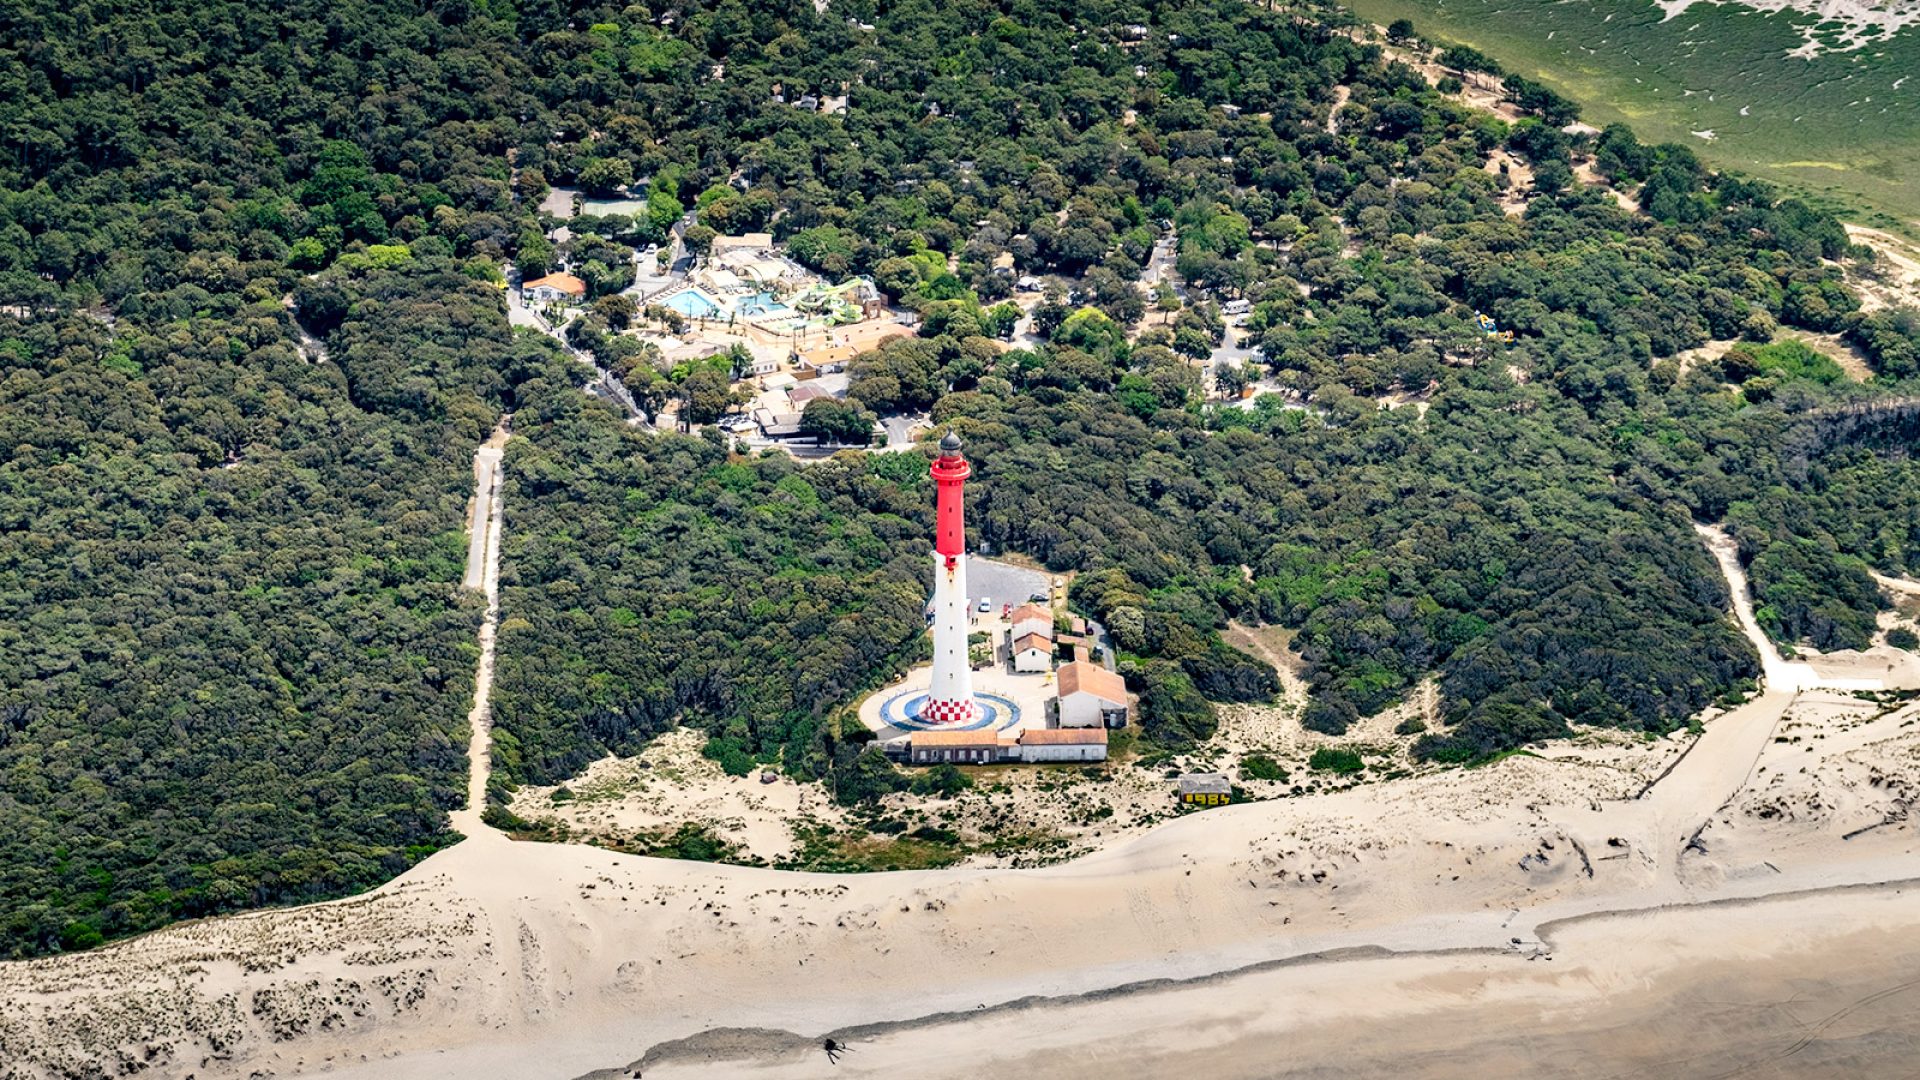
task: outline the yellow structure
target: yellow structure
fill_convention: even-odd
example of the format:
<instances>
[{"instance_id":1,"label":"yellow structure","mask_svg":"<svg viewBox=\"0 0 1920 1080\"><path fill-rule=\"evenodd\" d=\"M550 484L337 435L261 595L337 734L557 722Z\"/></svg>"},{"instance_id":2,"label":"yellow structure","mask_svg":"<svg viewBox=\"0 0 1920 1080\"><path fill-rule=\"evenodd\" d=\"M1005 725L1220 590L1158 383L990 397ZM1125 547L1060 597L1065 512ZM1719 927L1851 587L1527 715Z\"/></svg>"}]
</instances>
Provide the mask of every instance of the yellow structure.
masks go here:
<instances>
[{"instance_id":1,"label":"yellow structure","mask_svg":"<svg viewBox=\"0 0 1920 1080\"><path fill-rule=\"evenodd\" d=\"M1178 799L1185 806L1208 807L1228 805L1232 803L1232 786L1227 777L1218 773L1190 773L1180 777L1178 783Z\"/></svg>"}]
</instances>

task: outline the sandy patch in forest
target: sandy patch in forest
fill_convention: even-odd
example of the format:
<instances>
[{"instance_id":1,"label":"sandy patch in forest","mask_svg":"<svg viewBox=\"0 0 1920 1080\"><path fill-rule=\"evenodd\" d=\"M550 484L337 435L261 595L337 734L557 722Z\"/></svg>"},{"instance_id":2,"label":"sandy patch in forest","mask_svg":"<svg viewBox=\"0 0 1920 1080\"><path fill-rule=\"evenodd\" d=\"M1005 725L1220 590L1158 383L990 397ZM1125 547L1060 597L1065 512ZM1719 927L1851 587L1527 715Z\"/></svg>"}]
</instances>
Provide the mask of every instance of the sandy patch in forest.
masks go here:
<instances>
[{"instance_id":1,"label":"sandy patch in forest","mask_svg":"<svg viewBox=\"0 0 1920 1080\"><path fill-rule=\"evenodd\" d=\"M1865 271L1856 263L1849 267L1848 284L1860 298L1861 310L1868 312L1903 306L1920 307L1920 247L1894 234L1853 224L1845 224L1846 233L1854 244L1871 248L1876 254L1876 265L1872 271Z\"/></svg>"},{"instance_id":2,"label":"sandy patch in forest","mask_svg":"<svg viewBox=\"0 0 1920 1080\"><path fill-rule=\"evenodd\" d=\"M1772 342L1797 341L1834 361L1846 377L1856 382L1867 382L1873 375L1864 352L1837 334L1821 334L1795 329L1788 329L1777 332ZM1711 340L1700 346L1675 354L1674 358L1682 375L1700 364L1722 359L1733 347L1744 344L1756 349L1767 343L1748 342L1739 338Z\"/></svg>"},{"instance_id":3,"label":"sandy patch in forest","mask_svg":"<svg viewBox=\"0 0 1920 1080\"><path fill-rule=\"evenodd\" d=\"M1600 187L1607 191L1621 209L1630 214L1639 213L1640 207L1636 197L1612 185L1605 177L1598 173L1596 166L1591 158L1584 158L1576 161L1572 171L1576 179L1589 186Z\"/></svg>"},{"instance_id":4,"label":"sandy patch in forest","mask_svg":"<svg viewBox=\"0 0 1920 1080\"><path fill-rule=\"evenodd\" d=\"M1533 183L1533 171L1525 162L1504 149L1496 149L1491 152L1483 170L1498 179L1504 178L1507 186L1499 192L1498 198L1504 212L1510 216L1519 216L1524 214Z\"/></svg>"},{"instance_id":5,"label":"sandy patch in forest","mask_svg":"<svg viewBox=\"0 0 1920 1080\"><path fill-rule=\"evenodd\" d=\"M1674 358L1682 374L1703 363L1709 363L1721 359L1736 345L1741 343L1741 339L1713 339L1700 346L1675 354Z\"/></svg>"},{"instance_id":6,"label":"sandy patch in forest","mask_svg":"<svg viewBox=\"0 0 1920 1080\"><path fill-rule=\"evenodd\" d=\"M776 864L796 853L792 826L805 823L843 824L843 814L820 784L802 784L783 774L756 769L747 776L728 776L717 763L701 754L708 736L694 729L681 727L662 736L633 758L608 757L592 764L582 774L562 785L524 787L516 793L509 808L524 819L562 821L576 837L617 845L630 843L638 832L670 833L685 823L705 824L724 841L738 846L742 857ZM563 801L555 801L564 788Z\"/></svg>"}]
</instances>

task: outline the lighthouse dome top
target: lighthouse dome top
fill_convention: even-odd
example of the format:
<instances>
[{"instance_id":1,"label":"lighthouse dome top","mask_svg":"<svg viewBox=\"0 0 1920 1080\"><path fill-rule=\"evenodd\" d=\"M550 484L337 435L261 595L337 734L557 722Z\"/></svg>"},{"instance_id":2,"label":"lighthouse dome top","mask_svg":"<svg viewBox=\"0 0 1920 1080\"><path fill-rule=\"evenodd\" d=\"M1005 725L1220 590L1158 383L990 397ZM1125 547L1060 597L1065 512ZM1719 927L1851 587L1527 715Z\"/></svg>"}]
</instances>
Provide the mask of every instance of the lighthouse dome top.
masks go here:
<instances>
[{"instance_id":1,"label":"lighthouse dome top","mask_svg":"<svg viewBox=\"0 0 1920 1080\"><path fill-rule=\"evenodd\" d=\"M944 456L953 456L958 454L962 448L962 439L950 428L938 445Z\"/></svg>"}]
</instances>

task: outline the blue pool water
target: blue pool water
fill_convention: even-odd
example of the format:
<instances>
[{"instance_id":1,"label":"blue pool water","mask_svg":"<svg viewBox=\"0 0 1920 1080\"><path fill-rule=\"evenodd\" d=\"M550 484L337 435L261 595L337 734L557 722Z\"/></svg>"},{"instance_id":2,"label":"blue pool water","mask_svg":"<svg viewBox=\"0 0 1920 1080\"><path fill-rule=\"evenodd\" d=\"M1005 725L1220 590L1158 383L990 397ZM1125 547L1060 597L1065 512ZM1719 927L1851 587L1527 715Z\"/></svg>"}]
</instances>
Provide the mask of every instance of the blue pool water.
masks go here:
<instances>
[{"instance_id":1,"label":"blue pool water","mask_svg":"<svg viewBox=\"0 0 1920 1080\"><path fill-rule=\"evenodd\" d=\"M710 318L719 314L721 310L720 306L704 294L693 290L687 290L674 295L665 300L665 305L681 314L690 318Z\"/></svg>"},{"instance_id":2,"label":"blue pool water","mask_svg":"<svg viewBox=\"0 0 1920 1080\"><path fill-rule=\"evenodd\" d=\"M742 313L750 316L765 315L781 315L792 311L789 307L778 301L774 294L767 292L761 292L740 301L739 309Z\"/></svg>"}]
</instances>

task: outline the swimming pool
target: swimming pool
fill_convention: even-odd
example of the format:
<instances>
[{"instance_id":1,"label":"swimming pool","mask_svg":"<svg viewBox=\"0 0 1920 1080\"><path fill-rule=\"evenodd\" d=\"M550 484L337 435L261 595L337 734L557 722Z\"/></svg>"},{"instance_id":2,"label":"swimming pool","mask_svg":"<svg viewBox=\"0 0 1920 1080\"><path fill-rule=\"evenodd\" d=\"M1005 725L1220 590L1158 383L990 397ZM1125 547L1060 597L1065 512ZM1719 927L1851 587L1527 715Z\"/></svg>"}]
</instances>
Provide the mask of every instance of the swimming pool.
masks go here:
<instances>
[{"instance_id":1,"label":"swimming pool","mask_svg":"<svg viewBox=\"0 0 1920 1080\"><path fill-rule=\"evenodd\" d=\"M689 318L713 318L722 312L721 306L714 300L698 290L686 290L667 298L664 302L667 307Z\"/></svg>"},{"instance_id":2,"label":"swimming pool","mask_svg":"<svg viewBox=\"0 0 1920 1080\"><path fill-rule=\"evenodd\" d=\"M738 306L741 313L750 316L773 315L782 315L790 313L791 309L770 292L761 292L740 300Z\"/></svg>"}]
</instances>

